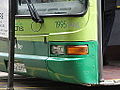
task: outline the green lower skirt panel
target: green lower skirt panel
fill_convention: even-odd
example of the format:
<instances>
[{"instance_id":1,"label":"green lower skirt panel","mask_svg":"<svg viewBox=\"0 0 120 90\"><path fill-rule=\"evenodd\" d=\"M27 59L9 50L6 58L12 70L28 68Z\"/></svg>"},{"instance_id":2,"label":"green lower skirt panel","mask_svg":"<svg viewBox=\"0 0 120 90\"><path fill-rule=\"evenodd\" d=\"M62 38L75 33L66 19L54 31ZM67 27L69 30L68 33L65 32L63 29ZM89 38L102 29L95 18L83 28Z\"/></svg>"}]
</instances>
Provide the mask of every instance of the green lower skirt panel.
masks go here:
<instances>
[{"instance_id":1,"label":"green lower skirt panel","mask_svg":"<svg viewBox=\"0 0 120 90\"><path fill-rule=\"evenodd\" d=\"M64 61L58 61L48 60L48 67L50 78L51 76L53 80L57 80L65 82L74 83L81 84L79 83L93 84L97 84L98 82L98 71L96 67L95 63L89 63L89 60L91 59L77 58L68 58L70 59L66 58L69 60L63 60L64 59L65 58L58 58L61 59ZM59 59L57 58L56 58L57 60Z\"/></svg>"},{"instance_id":2,"label":"green lower skirt panel","mask_svg":"<svg viewBox=\"0 0 120 90\"><path fill-rule=\"evenodd\" d=\"M16 71L15 73L37 77L49 79L53 79L52 80L65 82L79 84L98 84L99 82L98 64L97 47L97 42L95 41L90 41L88 42L76 42L75 45L80 45L87 44L89 48L89 54L87 55L80 55L76 57L70 56L65 57L61 56L62 57L51 56L53 57L48 56L32 55L25 54L19 53L21 54L15 54L15 63L20 63L25 65L26 72L18 72ZM7 67L6 64L5 65L8 56L9 55L5 52L0 51L0 70L4 71L8 70L5 68ZM67 43L69 45L73 45L74 42L63 42L62 45L66 44ZM51 42L47 45L49 45L60 44L56 42ZM25 41L23 45L26 43L27 45L27 41ZM33 43L32 40L31 43ZM35 41L34 43L36 43ZM31 45L30 43L29 45Z\"/></svg>"}]
</instances>

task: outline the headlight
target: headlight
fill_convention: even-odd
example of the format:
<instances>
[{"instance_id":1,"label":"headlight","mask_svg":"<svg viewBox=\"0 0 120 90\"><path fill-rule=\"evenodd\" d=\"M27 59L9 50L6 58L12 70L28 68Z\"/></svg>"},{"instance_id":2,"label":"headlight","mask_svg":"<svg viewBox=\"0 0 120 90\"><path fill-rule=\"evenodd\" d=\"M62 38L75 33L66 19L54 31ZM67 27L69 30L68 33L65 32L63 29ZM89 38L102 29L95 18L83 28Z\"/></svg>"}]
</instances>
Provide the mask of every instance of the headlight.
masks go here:
<instances>
[{"instance_id":1,"label":"headlight","mask_svg":"<svg viewBox=\"0 0 120 90\"><path fill-rule=\"evenodd\" d=\"M50 52L51 54L60 55L87 55L88 53L88 45L65 45L67 46L61 45L51 45Z\"/></svg>"},{"instance_id":2,"label":"headlight","mask_svg":"<svg viewBox=\"0 0 120 90\"><path fill-rule=\"evenodd\" d=\"M64 52L65 48L63 45L51 45L51 54L65 54L65 50Z\"/></svg>"}]
</instances>

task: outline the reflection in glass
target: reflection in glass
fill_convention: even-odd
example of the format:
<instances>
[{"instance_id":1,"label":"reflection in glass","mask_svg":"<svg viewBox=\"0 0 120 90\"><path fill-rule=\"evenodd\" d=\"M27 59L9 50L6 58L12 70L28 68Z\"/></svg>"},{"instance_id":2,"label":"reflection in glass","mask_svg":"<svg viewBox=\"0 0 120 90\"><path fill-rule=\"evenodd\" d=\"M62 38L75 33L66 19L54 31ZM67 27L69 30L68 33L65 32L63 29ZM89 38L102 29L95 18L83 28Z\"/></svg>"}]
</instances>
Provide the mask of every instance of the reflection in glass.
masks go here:
<instances>
[{"instance_id":1,"label":"reflection in glass","mask_svg":"<svg viewBox=\"0 0 120 90\"><path fill-rule=\"evenodd\" d=\"M37 11L39 15L59 15L57 14L61 15L59 14L65 15L63 14L68 15L69 15L81 13L85 11L86 9L87 4L87 0L29 0L30 3L34 3L33 4ZM29 13L29 12L28 8L26 4L26 0L21 0L21 4L18 4L18 14L21 15L28 15Z\"/></svg>"}]
</instances>

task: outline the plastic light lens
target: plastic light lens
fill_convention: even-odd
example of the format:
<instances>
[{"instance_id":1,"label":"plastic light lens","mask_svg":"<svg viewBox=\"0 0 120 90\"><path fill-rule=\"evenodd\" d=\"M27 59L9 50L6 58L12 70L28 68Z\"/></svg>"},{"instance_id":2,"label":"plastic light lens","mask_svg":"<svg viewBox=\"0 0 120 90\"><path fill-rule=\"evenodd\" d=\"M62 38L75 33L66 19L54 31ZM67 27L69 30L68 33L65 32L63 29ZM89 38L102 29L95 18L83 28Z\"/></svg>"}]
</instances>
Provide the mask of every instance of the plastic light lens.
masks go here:
<instances>
[{"instance_id":1,"label":"plastic light lens","mask_svg":"<svg viewBox=\"0 0 120 90\"><path fill-rule=\"evenodd\" d=\"M87 55L88 53L88 46L86 45L77 45L79 46L75 45L77 46L67 46L67 54L70 55Z\"/></svg>"},{"instance_id":2,"label":"plastic light lens","mask_svg":"<svg viewBox=\"0 0 120 90\"><path fill-rule=\"evenodd\" d=\"M66 48L62 45L52 45L51 48L51 52L52 54L56 54L60 55L61 54L65 54L64 49Z\"/></svg>"}]
</instances>

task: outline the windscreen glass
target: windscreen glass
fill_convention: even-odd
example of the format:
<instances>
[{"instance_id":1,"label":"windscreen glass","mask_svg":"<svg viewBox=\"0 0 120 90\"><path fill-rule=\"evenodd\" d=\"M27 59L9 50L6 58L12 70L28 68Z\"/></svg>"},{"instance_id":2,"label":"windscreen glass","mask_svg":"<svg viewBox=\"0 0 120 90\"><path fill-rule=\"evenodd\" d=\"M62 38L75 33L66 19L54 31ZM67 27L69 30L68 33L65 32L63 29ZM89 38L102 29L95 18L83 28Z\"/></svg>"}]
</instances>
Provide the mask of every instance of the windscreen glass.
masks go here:
<instances>
[{"instance_id":1,"label":"windscreen glass","mask_svg":"<svg viewBox=\"0 0 120 90\"><path fill-rule=\"evenodd\" d=\"M31 3L30 4L32 3L34 6L39 15L58 15L60 14L65 15L63 14L67 15L70 15L83 13L86 9L87 4L87 0L27 0ZM26 3L26 0L18 0L18 15L29 15L29 11Z\"/></svg>"}]
</instances>

